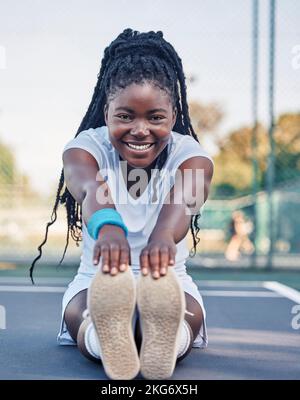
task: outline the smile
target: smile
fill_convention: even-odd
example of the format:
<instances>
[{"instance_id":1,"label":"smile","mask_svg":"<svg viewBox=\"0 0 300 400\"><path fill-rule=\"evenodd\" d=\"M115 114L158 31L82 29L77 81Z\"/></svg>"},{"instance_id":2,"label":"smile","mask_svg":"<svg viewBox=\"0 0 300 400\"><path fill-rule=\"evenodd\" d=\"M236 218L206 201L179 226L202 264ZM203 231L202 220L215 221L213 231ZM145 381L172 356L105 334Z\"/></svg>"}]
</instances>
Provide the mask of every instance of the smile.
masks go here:
<instances>
[{"instance_id":1,"label":"smile","mask_svg":"<svg viewBox=\"0 0 300 400\"><path fill-rule=\"evenodd\" d=\"M127 146L128 147L131 149L141 151L145 151L152 147L154 144L155 143L140 145L133 144L125 142L124 142Z\"/></svg>"}]
</instances>

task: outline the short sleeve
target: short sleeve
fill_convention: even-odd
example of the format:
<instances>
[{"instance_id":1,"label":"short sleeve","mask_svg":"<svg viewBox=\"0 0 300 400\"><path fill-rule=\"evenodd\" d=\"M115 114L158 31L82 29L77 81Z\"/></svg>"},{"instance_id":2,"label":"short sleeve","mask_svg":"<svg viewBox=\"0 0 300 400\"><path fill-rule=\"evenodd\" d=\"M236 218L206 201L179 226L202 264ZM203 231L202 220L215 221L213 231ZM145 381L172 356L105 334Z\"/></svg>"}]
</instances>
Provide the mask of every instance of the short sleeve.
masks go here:
<instances>
[{"instance_id":1,"label":"short sleeve","mask_svg":"<svg viewBox=\"0 0 300 400\"><path fill-rule=\"evenodd\" d=\"M82 149L90 153L95 159L100 167L103 165L103 157L101 153L102 151L100 147L98 142L95 140L94 131L92 128L87 130L82 131L74 138L68 142L67 143L63 149L63 152L71 148L77 148Z\"/></svg>"},{"instance_id":2,"label":"short sleeve","mask_svg":"<svg viewBox=\"0 0 300 400\"><path fill-rule=\"evenodd\" d=\"M199 156L207 158L214 164L212 157L207 153L200 143L196 141L193 137L186 135L182 135L178 141L174 149L173 148L172 160L170 164L170 169L172 173L175 173L176 171L183 162L190 158Z\"/></svg>"},{"instance_id":3,"label":"short sleeve","mask_svg":"<svg viewBox=\"0 0 300 400\"><path fill-rule=\"evenodd\" d=\"M208 159L213 163L212 159L209 155L204 149L199 142L198 142L192 137L187 135L183 135L176 133L175 142L174 140L170 148L169 159L166 169L166 173L163 178L163 186L162 190L163 198L168 194L175 183L177 170L182 163L190 158L199 156L204 157Z\"/></svg>"}]
</instances>

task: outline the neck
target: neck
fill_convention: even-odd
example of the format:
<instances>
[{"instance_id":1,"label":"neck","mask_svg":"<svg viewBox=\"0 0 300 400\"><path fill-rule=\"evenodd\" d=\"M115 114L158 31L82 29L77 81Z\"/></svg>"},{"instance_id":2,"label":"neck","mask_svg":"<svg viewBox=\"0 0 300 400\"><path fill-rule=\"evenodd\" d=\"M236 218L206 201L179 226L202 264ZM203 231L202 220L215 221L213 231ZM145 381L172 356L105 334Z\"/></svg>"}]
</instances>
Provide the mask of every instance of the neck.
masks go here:
<instances>
[{"instance_id":1,"label":"neck","mask_svg":"<svg viewBox=\"0 0 300 400\"><path fill-rule=\"evenodd\" d=\"M150 165L142 169L145 170L147 173L149 181L151 177L151 169L155 169L156 164L157 160L157 157ZM127 176L128 178L128 174L133 170L137 169L137 170L141 168L137 168L132 166L126 162L127 164ZM121 155L119 155L119 160L122 161L126 161L122 159Z\"/></svg>"}]
</instances>

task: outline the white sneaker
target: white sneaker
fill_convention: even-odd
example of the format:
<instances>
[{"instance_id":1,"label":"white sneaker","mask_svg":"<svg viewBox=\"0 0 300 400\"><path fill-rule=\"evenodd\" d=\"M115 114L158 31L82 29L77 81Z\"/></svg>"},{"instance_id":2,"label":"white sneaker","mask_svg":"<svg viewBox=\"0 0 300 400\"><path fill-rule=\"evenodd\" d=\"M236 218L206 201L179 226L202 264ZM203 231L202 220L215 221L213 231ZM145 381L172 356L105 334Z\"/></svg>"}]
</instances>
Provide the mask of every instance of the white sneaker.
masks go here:
<instances>
[{"instance_id":1,"label":"white sneaker","mask_svg":"<svg viewBox=\"0 0 300 400\"><path fill-rule=\"evenodd\" d=\"M140 365L139 359L132 328L132 319L134 314L136 301L136 284L132 271L129 267L125 272L119 272L115 277L101 271L97 272L88 291L88 307L101 349L101 360L106 373L111 379L124 380L132 379L139 373Z\"/></svg>"},{"instance_id":2,"label":"white sneaker","mask_svg":"<svg viewBox=\"0 0 300 400\"><path fill-rule=\"evenodd\" d=\"M172 376L176 363L178 351L180 347L181 329L183 323L186 304L184 292L174 271L169 267L167 274L155 280L150 273L146 276L140 275L137 284L137 305L139 310L142 335L142 342L140 354L141 372L144 377L148 379L167 379Z\"/></svg>"}]
</instances>

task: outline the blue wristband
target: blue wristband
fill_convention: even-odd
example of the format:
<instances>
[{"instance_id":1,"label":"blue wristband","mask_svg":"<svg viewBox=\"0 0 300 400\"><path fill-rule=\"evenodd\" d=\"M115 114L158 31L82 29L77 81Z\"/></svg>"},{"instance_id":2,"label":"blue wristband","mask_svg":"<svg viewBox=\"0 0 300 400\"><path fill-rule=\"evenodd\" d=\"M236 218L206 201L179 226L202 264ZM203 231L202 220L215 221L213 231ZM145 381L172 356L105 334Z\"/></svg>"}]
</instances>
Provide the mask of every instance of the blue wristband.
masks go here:
<instances>
[{"instance_id":1,"label":"blue wristband","mask_svg":"<svg viewBox=\"0 0 300 400\"><path fill-rule=\"evenodd\" d=\"M126 236L128 235L128 230L122 219L121 215L115 209L109 208L104 208L93 213L88 222L87 226L88 232L93 239L97 241L99 231L103 226L107 224L114 225L121 227L124 231Z\"/></svg>"}]
</instances>

